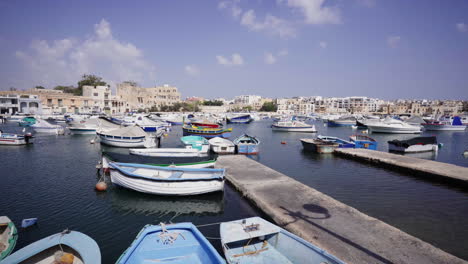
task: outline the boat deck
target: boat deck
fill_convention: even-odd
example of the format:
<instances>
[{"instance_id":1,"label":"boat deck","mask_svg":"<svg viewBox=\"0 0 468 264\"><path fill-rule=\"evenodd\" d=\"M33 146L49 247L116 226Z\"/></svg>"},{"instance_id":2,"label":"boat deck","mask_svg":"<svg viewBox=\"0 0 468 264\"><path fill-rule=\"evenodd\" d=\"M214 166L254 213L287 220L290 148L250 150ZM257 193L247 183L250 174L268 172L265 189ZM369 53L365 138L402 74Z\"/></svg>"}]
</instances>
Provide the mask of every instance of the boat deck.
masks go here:
<instances>
[{"instance_id":1,"label":"boat deck","mask_svg":"<svg viewBox=\"0 0 468 264\"><path fill-rule=\"evenodd\" d=\"M226 168L226 178L233 185L248 199L266 214L270 216L277 224L334 255L338 258L347 263L467 263L466 262L398 229L365 214L287 176L244 156L237 155L219 156L216 167Z\"/></svg>"}]
</instances>

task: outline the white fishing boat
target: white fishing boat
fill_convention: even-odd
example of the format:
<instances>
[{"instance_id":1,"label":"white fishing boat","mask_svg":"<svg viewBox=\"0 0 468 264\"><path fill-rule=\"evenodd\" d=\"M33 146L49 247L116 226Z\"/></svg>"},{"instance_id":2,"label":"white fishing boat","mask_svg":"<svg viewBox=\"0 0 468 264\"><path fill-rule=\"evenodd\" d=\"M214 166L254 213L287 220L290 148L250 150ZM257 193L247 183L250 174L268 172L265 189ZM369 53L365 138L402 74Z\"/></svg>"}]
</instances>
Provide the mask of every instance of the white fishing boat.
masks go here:
<instances>
[{"instance_id":1,"label":"white fishing boat","mask_svg":"<svg viewBox=\"0 0 468 264\"><path fill-rule=\"evenodd\" d=\"M129 150L130 154L143 156L158 157L199 157L208 156L207 152L202 152L196 149L186 148L149 148L145 149L131 149Z\"/></svg>"},{"instance_id":2,"label":"white fishing boat","mask_svg":"<svg viewBox=\"0 0 468 264\"><path fill-rule=\"evenodd\" d=\"M156 146L156 136L148 134L141 128L137 126L129 126L108 131L104 131L100 130L96 131L97 136L99 136L101 144L117 147L121 147L134 148L142 147L151 148Z\"/></svg>"},{"instance_id":3,"label":"white fishing boat","mask_svg":"<svg viewBox=\"0 0 468 264\"><path fill-rule=\"evenodd\" d=\"M47 121L42 119L36 118L36 123L30 126L30 127L34 129L35 132L40 133L55 134L59 135L63 135L65 132L65 131L64 127L60 126L61 125L52 124Z\"/></svg>"},{"instance_id":4,"label":"white fishing boat","mask_svg":"<svg viewBox=\"0 0 468 264\"><path fill-rule=\"evenodd\" d=\"M149 165L154 166L165 167L188 168L207 168L214 167L216 163L216 160L209 160L186 162L179 162L175 163L171 161L172 162L166 163L155 163L154 158L145 156L123 155L116 158L116 153L105 152L102 156L102 160L100 165L105 169L109 168L109 164L112 162L133 163Z\"/></svg>"},{"instance_id":5,"label":"white fishing boat","mask_svg":"<svg viewBox=\"0 0 468 264\"><path fill-rule=\"evenodd\" d=\"M0 129L0 145L23 145L32 143L32 138L33 138L32 134L28 133L24 135L13 134L9 133L3 133Z\"/></svg>"},{"instance_id":6,"label":"white fishing boat","mask_svg":"<svg viewBox=\"0 0 468 264\"><path fill-rule=\"evenodd\" d=\"M388 141L389 147L389 151L409 153L426 152L433 152L431 151L438 152L438 145L436 137L432 136L433 137L417 137L406 140L396 140Z\"/></svg>"},{"instance_id":7,"label":"white fishing boat","mask_svg":"<svg viewBox=\"0 0 468 264\"><path fill-rule=\"evenodd\" d=\"M235 144L231 141L230 140L218 137L216 137L209 140L210 147L213 152L219 154L228 154L235 153Z\"/></svg>"},{"instance_id":8,"label":"white fishing boat","mask_svg":"<svg viewBox=\"0 0 468 264\"><path fill-rule=\"evenodd\" d=\"M111 170L110 174L112 183L114 184L140 192L161 195L194 195L219 191L224 190L224 181L225 169L196 169L182 168L160 167L146 165L126 163L110 163Z\"/></svg>"},{"instance_id":9,"label":"white fishing boat","mask_svg":"<svg viewBox=\"0 0 468 264\"><path fill-rule=\"evenodd\" d=\"M76 120L75 120L68 123L68 129L74 134L82 135L83 134L96 134L96 132L99 128L101 124L101 120L97 117L92 117L88 119ZM115 129L119 128L119 126L115 125Z\"/></svg>"},{"instance_id":10,"label":"white fishing boat","mask_svg":"<svg viewBox=\"0 0 468 264\"><path fill-rule=\"evenodd\" d=\"M451 119L443 120L442 120L430 122L423 124L424 129L430 131L464 131L466 128L468 126L463 124L461 118L457 116L456 116Z\"/></svg>"},{"instance_id":11,"label":"white fishing boat","mask_svg":"<svg viewBox=\"0 0 468 264\"><path fill-rule=\"evenodd\" d=\"M421 133L421 126L417 125L411 125L400 120L393 119L393 118L388 117L382 121L367 123L366 124L370 132L375 133L397 133L408 134Z\"/></svg>"},{"instance_id":12,"label":"white fishing boat","mask_svg":"<svg viewBox=\"0 0 468 264\"><path fill-rule=\"evenodd\" d=\"M311 125L304 123L306 122L294 121L277 121L279 122L275 122L272 126L272 130L274 131L293 132L304 132L313 133L317 132L315 125Z\"/></svg>"}]
</instances>

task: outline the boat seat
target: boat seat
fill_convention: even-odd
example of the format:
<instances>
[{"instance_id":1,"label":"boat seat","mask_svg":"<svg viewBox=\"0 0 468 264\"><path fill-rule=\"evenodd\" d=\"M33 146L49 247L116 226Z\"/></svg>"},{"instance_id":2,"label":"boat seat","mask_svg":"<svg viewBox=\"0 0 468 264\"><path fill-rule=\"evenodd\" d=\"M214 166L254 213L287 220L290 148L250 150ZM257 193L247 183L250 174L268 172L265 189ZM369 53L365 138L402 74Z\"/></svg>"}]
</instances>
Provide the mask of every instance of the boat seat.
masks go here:
<instances>
[{"instance_id":1,"label":"boat seat","mask_svg":"<svg viewBox=\"0 0 468 264\"><path fill-rule=\"evenodd\" d=\"M168 178L170 179L181 178L184 172L180 171L176 171L169 177Z\"/></svg>"}]
</instances>

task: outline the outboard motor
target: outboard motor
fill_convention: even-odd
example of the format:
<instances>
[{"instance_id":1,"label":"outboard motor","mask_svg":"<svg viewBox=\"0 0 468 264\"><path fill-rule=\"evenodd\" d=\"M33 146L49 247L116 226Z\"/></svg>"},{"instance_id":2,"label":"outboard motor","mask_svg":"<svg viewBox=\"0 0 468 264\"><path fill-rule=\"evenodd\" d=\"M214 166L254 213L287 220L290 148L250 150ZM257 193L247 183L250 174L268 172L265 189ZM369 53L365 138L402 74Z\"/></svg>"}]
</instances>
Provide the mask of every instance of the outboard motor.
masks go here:
<instances>
[{"instance_id":1,"label":"outboard motor","mask_svg":"<svg viewBox=\"0 0 468 264\"><path fill-rule=\"evenodd\" d=\"M25 141L28 145L29 144L31 139L33 138L33 135L31 133L27 133L24 135Z\"/></svg>"}]
</instances>

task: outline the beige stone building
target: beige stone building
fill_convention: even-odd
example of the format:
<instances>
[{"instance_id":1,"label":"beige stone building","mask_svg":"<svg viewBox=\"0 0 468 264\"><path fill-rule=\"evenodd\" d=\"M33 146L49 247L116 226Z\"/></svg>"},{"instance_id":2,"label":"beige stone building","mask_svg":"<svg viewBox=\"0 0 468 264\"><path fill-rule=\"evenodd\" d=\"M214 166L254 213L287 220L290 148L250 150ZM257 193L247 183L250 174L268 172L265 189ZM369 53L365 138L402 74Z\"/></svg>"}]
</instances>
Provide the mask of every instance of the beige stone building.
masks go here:
<instances>
[{"instance_id":1,"label":"beige stone building","mask_svg":"<svg viewBox=\"0 0 468 264\"><path fill-rule=\"evenodd\" d=\"M154 106L159 107L163 105L173 105L173 104L181 101L181 95L176 87L170 86L166 84L162 86L147 88L139 87L130 83L122 83L117 85L117 93L116 98L121 101L125 103L125 111L135 111L139 109L148 109Z\"/></svg>"}]
</instances>

